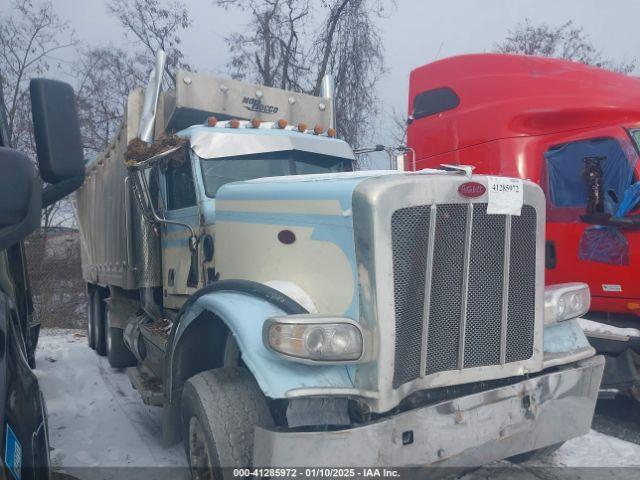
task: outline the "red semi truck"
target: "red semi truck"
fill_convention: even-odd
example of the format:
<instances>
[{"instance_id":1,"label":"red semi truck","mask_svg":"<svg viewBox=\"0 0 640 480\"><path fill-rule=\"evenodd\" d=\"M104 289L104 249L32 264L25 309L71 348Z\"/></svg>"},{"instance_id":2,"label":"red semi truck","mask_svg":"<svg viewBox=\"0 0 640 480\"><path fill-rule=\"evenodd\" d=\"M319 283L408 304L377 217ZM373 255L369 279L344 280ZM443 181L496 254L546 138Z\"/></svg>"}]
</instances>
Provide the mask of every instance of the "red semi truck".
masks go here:
<instances>
[{"instance_id":1,"label":"red semi truck","mask_svg":"<svg viewBox=\"0 0 640 480\"><path fill-rule=\"evenodd\" d=\"M547 197L546 284L581 281L589 284L592 296L592 321L583 324L595 348L608 355L603 388L614 393L638 384L637 362L640 342L640 216L637 205L640 195L640 79L570 61L532 56L489 54L475 54L444 59L412 70L410 78L407 144L414 155L407 157L407 169L419 170L444 164L475 166L474 173L529 179L541 185Z\"/></svg>"}]
</instances>

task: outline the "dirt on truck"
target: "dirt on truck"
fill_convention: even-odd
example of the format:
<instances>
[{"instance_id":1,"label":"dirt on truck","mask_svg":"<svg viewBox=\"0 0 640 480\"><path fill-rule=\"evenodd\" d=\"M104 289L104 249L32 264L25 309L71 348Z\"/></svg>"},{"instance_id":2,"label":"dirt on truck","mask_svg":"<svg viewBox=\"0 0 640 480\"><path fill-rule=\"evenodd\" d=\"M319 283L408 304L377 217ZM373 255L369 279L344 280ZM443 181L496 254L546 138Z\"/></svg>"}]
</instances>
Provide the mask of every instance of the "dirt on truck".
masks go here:
<instances>
[{"instance_id":1,"label":"dirt on truck","mask_svg":"<svg viewBox=\"0 0 640 480\"><path fill-rule=\"evenodd\" d=\"M109 149L87 166L87 179L77 196L84 276L91 301L88 342L116 368L126 368L143 401L163 408L163 433L166 443L182 441L194 476L216 472L231 478L233 471L219 467L314 466L475 466L507 457L516 461L542 454L589 430L603 367L575 319L589 309L589 287L579 283L544 287L545 198L539 186L526 180L475 175L465 168L433 169L415 173L392 171L353 171L354 151L334 134L330 78L320 98L181 70L174 91L159 92L160 61L153 83L129 96L125 121ZM488 194L495 185L501 194Z\"/></svg>"}]
</instances>

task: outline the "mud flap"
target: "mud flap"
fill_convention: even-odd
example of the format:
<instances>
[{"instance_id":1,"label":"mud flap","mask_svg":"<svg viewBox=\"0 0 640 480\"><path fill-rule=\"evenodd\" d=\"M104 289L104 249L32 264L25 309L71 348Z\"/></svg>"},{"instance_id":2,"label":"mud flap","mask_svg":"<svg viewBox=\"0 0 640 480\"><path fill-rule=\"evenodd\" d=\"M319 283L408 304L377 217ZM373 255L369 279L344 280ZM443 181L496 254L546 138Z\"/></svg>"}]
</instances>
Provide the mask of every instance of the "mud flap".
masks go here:
<instances>
[{"instance_id":1,"label":"mud flap","mask_svg":"<svg viewBox=\"0 0 640 480\"><path fill-rule=\"evenodd\" d=\"M587 336L590 343L597 351L605 356L605 366L599 394L599 399L610 399L619 393L623 393L635 385L640 385L640 373L636 364L636 360L637 354L640 350L640 338L631 337L626 341Z\"/></svg>"}]
</instances>

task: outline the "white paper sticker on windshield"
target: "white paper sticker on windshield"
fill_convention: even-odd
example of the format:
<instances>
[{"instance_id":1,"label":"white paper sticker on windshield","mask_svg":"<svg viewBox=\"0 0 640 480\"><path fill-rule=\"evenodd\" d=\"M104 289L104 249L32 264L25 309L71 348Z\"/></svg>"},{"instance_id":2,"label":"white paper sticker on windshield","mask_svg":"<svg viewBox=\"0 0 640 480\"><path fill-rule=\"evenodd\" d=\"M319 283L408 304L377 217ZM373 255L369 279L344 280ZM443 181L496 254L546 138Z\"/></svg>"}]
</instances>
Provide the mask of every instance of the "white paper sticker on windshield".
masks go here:
<instances>
[{"instance_id":1,"label":"white paper sticker on windshield","mask_svg":"<svg viewBox=\"0 0 640 480\"><path fill-rule=\"evenodd\" d=\"M489 176L487 177L488 183L488 200L487 213L491 214L520 215L523 203L523 183L521 179Z\"/></svg>"}]
</instances>

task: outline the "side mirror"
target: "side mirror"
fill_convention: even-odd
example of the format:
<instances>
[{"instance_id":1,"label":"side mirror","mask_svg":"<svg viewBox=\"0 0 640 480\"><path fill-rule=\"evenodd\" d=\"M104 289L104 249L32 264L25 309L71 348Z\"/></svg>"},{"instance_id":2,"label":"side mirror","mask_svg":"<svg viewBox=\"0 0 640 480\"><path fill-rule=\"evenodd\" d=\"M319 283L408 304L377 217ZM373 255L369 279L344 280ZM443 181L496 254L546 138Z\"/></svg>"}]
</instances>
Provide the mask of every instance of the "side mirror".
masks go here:
<instances>
[{"instance_id":1,"label":"side mirror","mask_svg":"<svg viewBox=\"0 0 640 480\"><path fill-rule=\"evenodd\" d=\"M0 251L22 240L40 226L42 195L41 181L35 163L22 153L12 149L0 147L0 198Z\"/></svg>"},{"instance_id":2,"label":"side mirror","mask_svg":"<svg viewBox=\"0 0 640 480\"><path fill-rule=\"evenodd\" d=\"M42 206L46 207L61 199L81 186L84 180L85 168L79 125L74 92L71 86L63 82L44 79L33 79L30 83L30 90L34 131L38 162L42 179L49 184L42 192Z\"/></svg>"}]
</instances>

